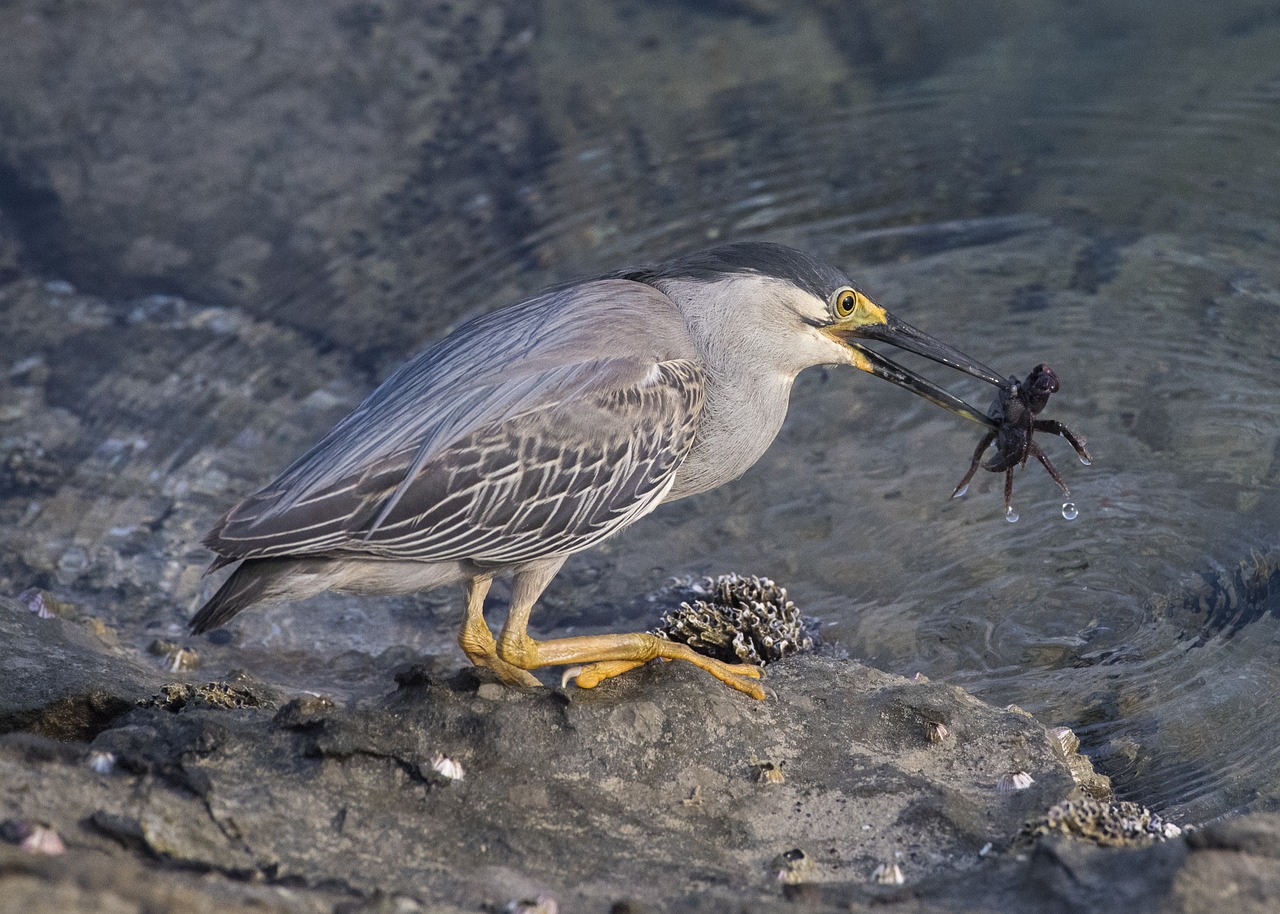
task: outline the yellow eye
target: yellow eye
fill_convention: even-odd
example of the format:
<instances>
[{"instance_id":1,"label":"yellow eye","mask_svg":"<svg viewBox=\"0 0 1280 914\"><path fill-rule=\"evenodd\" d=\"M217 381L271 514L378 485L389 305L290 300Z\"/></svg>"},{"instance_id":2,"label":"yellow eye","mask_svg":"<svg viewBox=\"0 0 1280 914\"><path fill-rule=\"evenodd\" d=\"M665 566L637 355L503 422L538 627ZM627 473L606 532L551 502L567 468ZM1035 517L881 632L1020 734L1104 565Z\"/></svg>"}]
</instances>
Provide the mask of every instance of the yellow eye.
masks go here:
<instances>
[{"instance_id":1,"label":"yellow eye","mask_svg":"<svg viewBox=\"0 0 1280 914\"><path fill-rule=\"evenodd\" d=\"M855 290L846 288L837 291L833 297L833 313L837 319L846 319L854 313L857 307L858 299L858 294Z\"/></svg>"}]
</instances>

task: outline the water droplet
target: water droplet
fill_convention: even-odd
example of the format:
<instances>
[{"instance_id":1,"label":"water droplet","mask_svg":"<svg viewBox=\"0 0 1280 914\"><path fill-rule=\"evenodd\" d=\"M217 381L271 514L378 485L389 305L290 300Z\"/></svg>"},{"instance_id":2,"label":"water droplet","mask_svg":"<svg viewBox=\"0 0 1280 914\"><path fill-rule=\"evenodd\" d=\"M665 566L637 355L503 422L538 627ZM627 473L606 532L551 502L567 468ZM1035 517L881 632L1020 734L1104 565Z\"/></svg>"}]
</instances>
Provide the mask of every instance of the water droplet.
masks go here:
<instances>
[{"instance_id":1,"label":"water droplet","mask_svg":"<svg viewBox=\"0 0 1280 914\"><path fill-rule=\"evenodd\" d=\"M1088 466L1092 466L1092 461L1088 458L1078 455L1080 461L1082 465Z\"/></svg>"},{"instance_id":2,"label":"water droplet","mask_svg":"<svg viewBox=\"0 0 1280 914\"><path fill-rule=\"evenodd\" d=\"M1079 512L1075 504L1069 501L1062 504L1062 514L1063 518L1069 521L1075 520L1078 516Z\"/></svg>"},{"instance_id":3,"label":"water droplet","mask_svg":"<svg viewBox=\"0 0 1280 914\"><path fill-rule=\"evenodd\" d=\"M964 496L967 493L969 486L968 482L954 492L952 498L956 498Z\"/></svg>"},{"instance_id":4,"label":"water droplet","mask_svg":"<svg viewBox=\"0 0 1280 914\"><path fill-rule=\"evenodd\" d=\"M1011 506L1006 508L1005 513L1005 519L1010 523L1015 523L1019 520L1019 516Z\"/></svg>"}]
</instances>

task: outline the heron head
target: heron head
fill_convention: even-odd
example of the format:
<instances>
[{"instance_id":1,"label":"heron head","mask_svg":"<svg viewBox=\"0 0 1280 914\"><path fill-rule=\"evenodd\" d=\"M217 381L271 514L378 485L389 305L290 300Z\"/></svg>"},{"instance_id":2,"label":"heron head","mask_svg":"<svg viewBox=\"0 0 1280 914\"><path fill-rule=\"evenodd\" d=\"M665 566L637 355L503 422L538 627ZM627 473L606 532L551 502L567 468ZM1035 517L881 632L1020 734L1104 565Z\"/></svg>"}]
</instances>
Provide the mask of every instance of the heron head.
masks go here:
<instances>
[{"instance_id":1,"label":"heron head","mask_svg":"<svg viewBox=\"0 0 1280 914\"><path fill-rule=\"evenodd\" d=\"M1007 380L972 357L902 321L871 300L842 271L787 246L761 242L747 242L722 246L683 257L631 276L665 288L679 284L685 310L700 311L718 321L750 321L757 330L763 320L772 334L789 339L805 351L800 363L843 362L902 387L954 413L989 427L994 422L979 410L914 371L896 363L867 344L881 343L925 357L1003 388ZM742 313L749 302L759 309L750 316Z\"/></svg>"}]
</instances>

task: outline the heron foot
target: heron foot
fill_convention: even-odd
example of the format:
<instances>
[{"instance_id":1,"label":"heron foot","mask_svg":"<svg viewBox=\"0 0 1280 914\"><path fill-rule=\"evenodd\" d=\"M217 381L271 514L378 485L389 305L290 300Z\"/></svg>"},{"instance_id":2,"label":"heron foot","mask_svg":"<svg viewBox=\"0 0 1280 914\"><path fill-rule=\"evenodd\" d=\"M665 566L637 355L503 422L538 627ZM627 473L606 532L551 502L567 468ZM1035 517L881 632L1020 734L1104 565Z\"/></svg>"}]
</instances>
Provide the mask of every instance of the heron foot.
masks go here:
<instances>
[{"instance_id":1,"label":"heron foot","mask_svg":"<svg viewBox=\"0 0 1280 914\"><path fill-rule=\"evenodd\" d=\"M476 666L492 670L504 684L521 687L542 687L542 683L529 672L514 666L504 661L495 655L474 655L469 654L468 658Z\"/></svg>"},{"instance_id":2,"label":"heron foot","mask_svg":"<svg viewBox=\"0 0 1280 914\"><path fill-rule=\"evenodd\" d=\"M763 674L758 667L747 664L728 664L709 658L703 658L706 663L691 661L721 682L758 700L766 698L763 687L756 682ZM573 667L565 671L562 677L562 686L572 679L579 688L589 689L608 679L622 674L642 665L642 661L601 661L582 666Z\"/></svg>"},{"instance_id":3,"label":"heron foot","mask_svg":"<svg viewBox=\"0 0 1280 914\"><path fill-rule=\"evenodd\" d=\"M685 644L668 641L647 633L584 636L538 642L528 637L505 632L499 640L498 653L500 658L522 669L531 669L552 665L578 665L579 669L566 671L566 679L571 678L582 688L591 688L603 681L626 672L654 659L679 660L691 663L732 688L759 700L765 699L765 690L757 681L763 674L759 668L748 664L728 664L698 653Z\"/></svg>"}]
</instances>

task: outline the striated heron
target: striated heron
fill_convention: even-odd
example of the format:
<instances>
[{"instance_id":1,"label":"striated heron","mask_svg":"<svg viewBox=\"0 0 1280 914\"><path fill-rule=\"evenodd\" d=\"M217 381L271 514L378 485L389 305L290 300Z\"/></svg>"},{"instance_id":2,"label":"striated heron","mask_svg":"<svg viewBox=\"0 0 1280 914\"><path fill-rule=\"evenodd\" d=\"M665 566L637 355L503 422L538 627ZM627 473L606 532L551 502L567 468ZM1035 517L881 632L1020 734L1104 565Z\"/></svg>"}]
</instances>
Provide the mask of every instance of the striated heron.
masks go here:
<instances>
[{"instance_id":1,"label":"striated heron","mask_svg":"<svg viewBox=\"0 0 1280 914\"><path fill-rule=\"evenodd\" d=\"M406 363L280 477L227 512L204 541L219 556L210 569L241 563L190 623L196 633L222 625L253 603L302 599L328 589L356 593L405 593L465 581L468 605L458 641L469 659L513 685L539 685L529 670L554 665L572 666L565 676L588 688L655 658L685 660L752 697L764 698L757 667L723 663L647 633L608 634L535 641L526 633L531 608L570 554L589 548L665 503L712 489L738 477L763 455L783 423L794 378L809 366L844 363L895 383L963 417L992 427L985 414L864 344L878 340L1002 386L1005 380L984 365L892 316L861 293L843 272L787 247L766 243L738 243L556 289L473 320ZM485 621L482 606L494 576L513 575L508 619L496 640Z\"/></svg>"}]
</instances>

